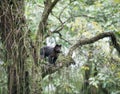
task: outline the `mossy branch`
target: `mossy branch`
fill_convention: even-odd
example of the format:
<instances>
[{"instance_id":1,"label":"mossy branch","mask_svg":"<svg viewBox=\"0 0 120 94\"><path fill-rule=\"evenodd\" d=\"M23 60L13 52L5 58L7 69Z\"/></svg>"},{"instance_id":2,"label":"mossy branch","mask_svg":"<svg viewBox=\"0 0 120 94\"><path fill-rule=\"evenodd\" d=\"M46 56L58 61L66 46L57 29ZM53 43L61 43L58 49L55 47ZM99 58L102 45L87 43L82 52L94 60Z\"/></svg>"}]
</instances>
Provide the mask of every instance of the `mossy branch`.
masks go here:
<instances>
[{"instance_id":1,"label":"mossy branch","mask_svg":"<svg viewBox=\"0 0 120 94\"><path fill-rule=\"evenodd\" d=\"M57 71L63 67L67 67L72 64L75 64L74 59L73 61L72 57L67 55L67 56L60 55L56 63L56 66L47 64L42 64L42 68L41 66L42 72L42 77L44 78L46 75L51 74Z\"/></svg>"},{"instance_id":2,"label":"mossy branch","mask_svg":"<svg viewBox=\"0 0 120 94\"><path fill-rule=\"evenodd\" d=\"M120 53L120 46L117 41L115 34L112 32L103 32L105 33L101 33L91 38L87 39L81 39L75 44L71 47L69 53L67 54L72 55L73 51L80 46L93 43L99 40L107 37L111 38L112 43L115 49Z\"/></svg>"}]
</instances>

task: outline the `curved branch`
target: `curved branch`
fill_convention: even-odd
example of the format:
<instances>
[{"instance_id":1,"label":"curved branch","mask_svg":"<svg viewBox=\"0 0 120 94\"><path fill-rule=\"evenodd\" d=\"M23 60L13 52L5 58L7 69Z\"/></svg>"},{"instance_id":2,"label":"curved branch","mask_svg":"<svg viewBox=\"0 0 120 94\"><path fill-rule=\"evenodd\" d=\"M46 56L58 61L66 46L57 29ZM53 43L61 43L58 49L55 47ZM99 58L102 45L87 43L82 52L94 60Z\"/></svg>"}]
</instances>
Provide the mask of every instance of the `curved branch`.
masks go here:
<instances>
[{"instance_id":1,"label":"curved branch","mask_svg":"<svg viewBox=\"0 0 120 94\"><path fill-rule=\"evenodd\" d=\"M41 20L39 24L38 29L36 40L40 39L37 37L42 37L44 33L46 30L47 22L49 15L52 11L52 10L55 6L59 0L54 0L52 3L52 0L47 0L44 2L45 6L45 7L42 14Z\"/></svg>"},{"instance_id":2,"label":"curved branch","mask_svg":"<svg viewBox=\"0 0 120 94\"><path fill-rule=\"evenodd\" d=\"M106 33L101 33L94 37L88 39L80 40L75 44L71 47L68 54L71 55L72 55L73 51L78 47L84 45L93 43L97 41L106 37L110 37L113 44L113 45L120 54L120 46L117 42L117 40L113 32L104 32Z\"/></svg>"}]
</instances>

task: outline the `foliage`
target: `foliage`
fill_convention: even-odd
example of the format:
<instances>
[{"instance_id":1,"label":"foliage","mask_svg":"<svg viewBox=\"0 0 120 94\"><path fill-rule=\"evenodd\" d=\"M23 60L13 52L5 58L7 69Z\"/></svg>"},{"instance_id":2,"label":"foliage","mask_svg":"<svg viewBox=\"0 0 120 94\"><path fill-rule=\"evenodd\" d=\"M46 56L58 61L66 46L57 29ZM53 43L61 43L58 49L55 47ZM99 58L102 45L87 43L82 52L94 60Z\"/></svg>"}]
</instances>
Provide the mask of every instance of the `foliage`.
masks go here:
<instances>
[{"instance_id":1,"label":"foliage","mask_svg":"<svg viewBox=\"0 0 120 94\"><path fill-rule=\"evenodd\" d=\"M27 60L27 64L28 62L26 69L30 70L31 82L30 84L33 91L38 90L39 90L40 84L40 80L42 79L42 84L43 94L80 94L84 88L83 89L83 84L85 81L84 77L86 71L90 71L90 76L88 80L89 84L89 88L93 86L97 89L101 87L106 89L108 90L110 94L119 94L120 86L120 59L118 54L116 50L112 47L110 42L109 39L105 38L105 39L99 41L93 44L80 47L75 50L72 56L76 63L75 65L72 65L68 67L65 67L58 71L53 74L46 76L43 80L42 78L37 75L41 75L39 74L40 68L39 69L35 67L36 71L38 74L33 76L34 73L32 74L34 67L31 63L32 61L30 56ZM80 39L86 39L94 36L102 32L106 32L110 31L115 32L118 41L120 41L120 1L118 0L60 0L52 11L52 12L49 16L48 22L47 25L47 31L45 40L43 40L44 44L53 46L57 43L62 44L62 51L63 55L58 58L63 60L63 65L69 58L63 59L64 57L68 52L70 47ZM35 41L39 23L41 19L44 8L44 0L25 0L25 13L27 29L30 30L28 35L32 38L31 39ZM3 90L7 90L7 79L6 77L7 75L5 71L6 67L2 64L0 63L1 76L0 77L0 87L5 89ZM37 83L34 81L38 81L38 85L34 87L31 85ZM1 54L1 49L3 49L1 45L0 46L0 56ZM61 27L61 30L57 32L53 32L56 30L60 29ZM90 63L92 66L92 68L89 67ZM94 75L96 71L97 71L97 75ZM101 90L100 94L104 93ZM96 68L98 70L93 70Z\"/></svg>"},{"instance_id":2,"label":"foliage","mask_svg":"<svg viewBox=\"0 0 120 94\"><path fill-rule=\"evenodd\" d=\"M2 61L0 59L0 65L1 63L0 70L0 94L7 94L7 77L6 70L3 68L5 68Z\"/></svg>"}]
</instances>

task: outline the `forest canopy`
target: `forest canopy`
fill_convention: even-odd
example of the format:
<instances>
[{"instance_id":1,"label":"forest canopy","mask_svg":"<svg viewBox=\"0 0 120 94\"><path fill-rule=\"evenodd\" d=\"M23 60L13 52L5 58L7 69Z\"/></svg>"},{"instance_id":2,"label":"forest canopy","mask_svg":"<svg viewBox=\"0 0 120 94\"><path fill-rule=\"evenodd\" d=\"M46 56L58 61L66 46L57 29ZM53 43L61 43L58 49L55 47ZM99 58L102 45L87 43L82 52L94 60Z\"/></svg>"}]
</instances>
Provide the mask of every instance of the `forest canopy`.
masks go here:
<instances>
[{"instance_id":1,"label":"forest canopy","mask_svg":"<svg viewBox=\"0 0 120 94\"><path fill-rule=\"evenodd\" d=\"M119 94L120 92L120 0L0 0L0 94Z\"/></svg>"}]
</instances>

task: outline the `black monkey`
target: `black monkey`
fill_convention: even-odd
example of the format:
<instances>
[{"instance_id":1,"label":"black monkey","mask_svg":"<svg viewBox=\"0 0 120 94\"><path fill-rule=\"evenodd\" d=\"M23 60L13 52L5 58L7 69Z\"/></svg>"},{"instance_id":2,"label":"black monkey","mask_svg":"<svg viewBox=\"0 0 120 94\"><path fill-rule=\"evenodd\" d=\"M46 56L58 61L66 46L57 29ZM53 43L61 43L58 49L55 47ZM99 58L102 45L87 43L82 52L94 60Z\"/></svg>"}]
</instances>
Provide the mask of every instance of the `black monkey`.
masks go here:
<instances>
[{"instance_id":1,"label":"black monkey","mask_svg":"<svg viewBox=\"0 0 120 94\"><path fill-rule=\"evenodd\" d=\"M41 59L43 59L47 57L48 57L48 61L50 64L54 64L55 66L55 63L59 55L60 52L61 54L61 45L57 44L56 43L55 47L47 46L43 47L40 49L40 53Z\"/></svg>"}]
</instances>

